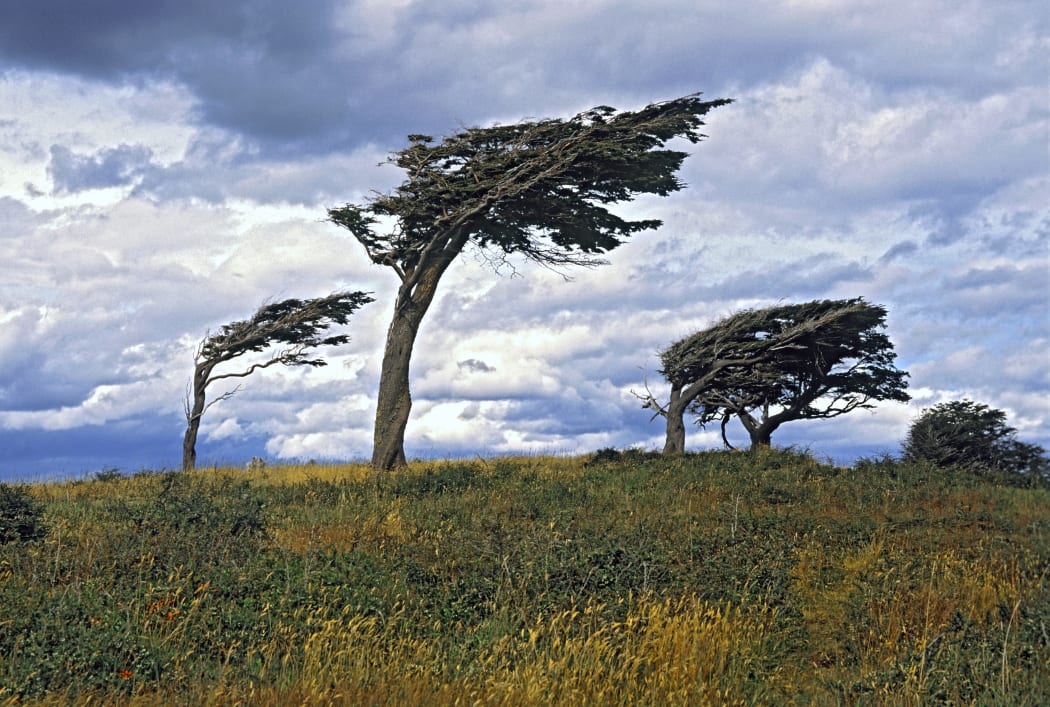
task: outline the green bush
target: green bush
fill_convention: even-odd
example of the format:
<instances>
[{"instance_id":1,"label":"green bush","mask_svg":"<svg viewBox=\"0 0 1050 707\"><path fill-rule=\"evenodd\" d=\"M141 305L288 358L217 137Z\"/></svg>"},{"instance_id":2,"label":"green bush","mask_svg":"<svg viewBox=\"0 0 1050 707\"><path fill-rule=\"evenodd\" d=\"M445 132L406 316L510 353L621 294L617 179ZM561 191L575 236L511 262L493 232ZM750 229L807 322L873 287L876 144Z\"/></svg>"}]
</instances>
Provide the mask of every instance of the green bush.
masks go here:
<instances>
[{"instance_id":1,"label":"green bush","mask_svg":"<svg viewBox=\"0 0 1050 707\"><path fill-rule=\"evenodd\" d=\"M41 518L42 510L23 487L0 483L0 544L38 539L46 535L47 529Z\"/></svg>"},{"instance_id":2,"label":"green bush","mask_svg":"<svg viewBox=\"0 0 1050 707\"><path fill-rule=\"evenodd\" d=\"M1050 478L1050 463L1041 447L1015 439L1016 429L1007 425L1005 412L968 400L944 402L927 409L912 423L903 447L903 460L907 462L927 462L942 467L959 467L1029 475L1033 478Z\"/></svg>"}]
</instances>

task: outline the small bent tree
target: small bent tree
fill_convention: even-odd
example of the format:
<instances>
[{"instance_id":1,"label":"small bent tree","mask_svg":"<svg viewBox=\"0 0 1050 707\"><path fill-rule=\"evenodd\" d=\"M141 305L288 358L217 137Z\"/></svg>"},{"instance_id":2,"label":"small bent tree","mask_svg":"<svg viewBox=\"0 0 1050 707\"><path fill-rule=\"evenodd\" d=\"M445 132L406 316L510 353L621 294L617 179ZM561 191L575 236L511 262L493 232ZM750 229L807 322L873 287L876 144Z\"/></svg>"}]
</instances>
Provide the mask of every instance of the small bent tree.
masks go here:
<instances>
[{"instance_id":1,"label":"small bent tree","mask_svg":"<svg viewBox=\"0 0 1050 707\"><path fill-rule=\"evenodd\" d=\"M409 135L409 146L393 154L390 161L407 172L405 181L392 193L377 196L364 206L350 204L327 211L331 221L349 231L374 263L391 268L400 281L383 357L377 403L372 464L379 471L405 465L404 435L410 413L409 364L419 327L434 298L440 279L469 244L493 255L497 263L513 253L550 267L599 264L598 255L618 247L631 234L660 226L659 220L626 220L606 208L640 194L667 195L684 187L676 175L687 153L660 148L677 137L696 144L701 138L702 115L729 100L704 101L696 94L622 113L603 105L568 119L548 119L464 130L436 142L427 135Z\"/></svg>"},{"instance_id":2,"label":"small bent tree","mask_svg":"<svg viewBox=\"0 0 1050 707\"><path fill-rule=\"evenodd\" d=\"M684 414L717 379L734 374L743 374L777 355L790 353L794 345L788 333L777 338L767 335L774 325L777 307L758 310L744 310L724 318L712 326L676 342L660 353L661 365L660 372L672 386L667 404L661 404L647 388L645 396L636 394L643 401L643 407L654 410L653 420L660 415L667 421L664 454L679 454L685 451Z\"/></svg>"},{"instance_id":3,"label":"small bent tree","mask_svg":"<svg viewBox=\"0 0 1050 707\"><path fill-rule=\"evenodd\" d=\"M196 442L202 415L215 403L229 398L241 389L239 385L210 402L206 402L206 391L211 384L222 379L246 377L257 370L276 365L321 367L326 365L326 360L308 357L307 351L320 346L339 345L349 342L349 336L344 334L324 336L324 332L336 324L344 325L358 308L374 300L365 292L338 292L324 297L306 300L290 299L261 306L251 318L223 325L218 333L207 335L197 348L192 381L188 388L185 404L187 427L183 442L183 470L193 470L196 464ZM262 352L274 346L284 346L273 353L269 359L253 364L238 372L215 373L216 367L246 354Z\"/></svg>"},{"instance_id":4,"label":"small bent tree","mask_svg":"<svg viewBox=\"0 0 1050 707\"><path fill-rule=\"evenodd\" d=\"M906 392L908 374L894 367L895 354L893 344L884 332L887 309L857 298L845 300L818 300L779 308L768 335L774 337L808 327L811 333L794 339L794 346L785 354L775 356L747 370L731 370L707 387L692 406L700 425L721 420L723 441L730 447L725 432L726 421L736 415L748 433L752 447L770 446L772 433L786 422L803 419L829 419L860 409L874 407L874 401L892 400L906 402L911 398Z\"/></svg>"},{"instance_id":5,"label":"small bent tree","mask_svg":"<svg viewBox=\"0 0 1050 707\"><path fill-rule=\"evenodd\" d=\"M1050 462L1041 446L1016 440L1016 429L1006 425L1006 412L968 400L944 402L924 410L911 424L903 449L903 460L912 462L923 461L942 467L984 468L1050 479Z\"/></svg>"},{"instance_id":6,"label":"small bent tree","mask_svg":"<svg viewBox=\"0 0 1050 707\"><path fill-rule=\"evenodd\" d=\"M870 400L892 399L905 400L906 373L892 368L892 345L882 333L873 330L884 323L885 309L858 300L828 300L742 311L673 344L661 353L662 373L671 385L670 400L662 406L649 391L643 398L645 407L666 418L665 454L682 453L685 446L685 412L695 413L700 424L720 420L723 440L728 444L725 427L733 415L741 419L750 434L753 446L769 445L772 432L783 423L793 419L833 417L860 407L871 407ZM820 398L827 398L824 405L816 405Z\"/></svg>"}]
</instances>

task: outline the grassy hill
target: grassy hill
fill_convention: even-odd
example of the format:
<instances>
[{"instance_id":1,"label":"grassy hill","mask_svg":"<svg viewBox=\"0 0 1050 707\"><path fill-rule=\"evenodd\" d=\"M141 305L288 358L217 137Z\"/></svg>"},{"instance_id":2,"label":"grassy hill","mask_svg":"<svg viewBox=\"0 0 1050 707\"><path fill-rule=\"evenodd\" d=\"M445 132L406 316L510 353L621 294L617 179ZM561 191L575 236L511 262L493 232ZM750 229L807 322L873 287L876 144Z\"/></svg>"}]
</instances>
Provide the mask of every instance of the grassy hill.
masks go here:
<instances>
[{"instance_id":1,"label":"grassy hill","mask_svg":"<svg viewBox=\"0 0 1050 707\"><path fill-rule=\"evenodd\" d=\"M419 464L375 483L364 466L295 466L143 475L28 487L48 532L37 539L0 545L0 702L176 704L786 704L1050 704L1050 490L1013 487L970 475L884 461L839 470L792 451L703 453L670 460L631 453L606 462L536 457Z\"/></svg>"}]
</instances>

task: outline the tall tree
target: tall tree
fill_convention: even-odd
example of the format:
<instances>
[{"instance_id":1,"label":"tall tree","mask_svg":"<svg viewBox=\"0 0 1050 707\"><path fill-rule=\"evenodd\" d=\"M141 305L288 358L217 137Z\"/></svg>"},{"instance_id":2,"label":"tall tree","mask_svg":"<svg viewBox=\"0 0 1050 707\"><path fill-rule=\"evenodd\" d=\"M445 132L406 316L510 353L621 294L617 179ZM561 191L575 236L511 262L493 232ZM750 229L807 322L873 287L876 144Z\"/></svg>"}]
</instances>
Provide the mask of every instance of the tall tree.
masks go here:
<instances>
[{"instance_id":1,"label":"tall tree","mask_svg":"<svg viewBox=\"0 0 1050 707\"><path fill-rule=\"evenodd\" d=\"M862 407L871 407L871 401L884 399L907 400L905 373L893 368L892 343L878 329L884 325L886 309L858 300L827 300L741 311L671 345L660 354L663 374L671 385L669 401L662 405L648 390L643 404L665 418L667 427L664 453L671 454L685 451L685 412L694 412L700 425L719 420L727 444L725 425L736 415L748 430L753 446L769 445L772 432L788 420L832 417Z\"/></svg>"},{"instance_id":2,"label":"tall tree","mask_svg":"<svg viewBox=\"0 0 1050 707\"><path fill-rule=\"evenodd\" d=\"M401 280L384 350L377 404L372 465L379 471L405 465L404 435L410 412L409 364L419 327L436 294L439 280L468 244L494 252L499 259L515 253L547 266L598 265L598 255L616 247L631 234L659 226L659 220L625 220L606 207L641 194L667 195L684 187L676 175L687 153L662 148L675 137L697 143L701 138L702 115L729 100L704 101L695 94L622 113L603 105L566 120L548 119L462 130L437 142L428 135L409 135L409 146L393 154L389 161L406 171L406 179L393 193L377 196L365 205L349 205L328 210L331 221L349 230L373 262L391 268ZM390 225L379 233L381 221Z\"/></svg>"},{"instance_id":3,"label":"tall tree","mask_svg":"<svg viewBox=\"0 0 1050 707\"><path fill-rule=\"evenodd\" d=\"M192 470L196 464L196 441L202 416L212 405L233 395L240 389L239 385L208 403L206 397L208 387L218 380L246 377L256 371L275 365L320 367L327 365L325 359L307 356L308 350L321 346L340 345L350 341L347 334L323 335L333 324L345 325L356 309L374 300L365 292L338 292L324 297L306 300L290 299L261 306L250 318L223 325L218 333L206 335L197 348L194 371L185 402L186 429L183 442L183 470ZM269 359L255 363L240 371L216 373L215 368L249 353L262 352L274 346L285 346L273 352Z\"/></svg>"}]
</instances>

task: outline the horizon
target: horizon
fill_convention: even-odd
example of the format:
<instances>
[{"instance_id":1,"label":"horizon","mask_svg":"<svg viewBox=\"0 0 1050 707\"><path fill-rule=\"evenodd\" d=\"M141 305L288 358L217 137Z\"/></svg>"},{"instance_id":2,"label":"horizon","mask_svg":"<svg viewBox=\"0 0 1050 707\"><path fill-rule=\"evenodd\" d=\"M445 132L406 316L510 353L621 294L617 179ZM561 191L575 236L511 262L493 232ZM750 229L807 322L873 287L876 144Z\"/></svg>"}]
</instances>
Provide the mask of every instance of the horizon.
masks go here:
<instances>
[{"instance_id":1,"label":"horizon","mask_svg":"<svg viewBox=\"0 0 1050 707\"><path fill-rule=\"evenodd\" d=\"M405 440L409 458L662 447L663 429L630 393L648 383L661 395L657 351L739 309L788 302L859 297L886 307L898 367L909 372L911 403L885 403L832 420L786 423L773 437L774 445L810 449L839 463L898 451L911 421L926 407L965 398L1005 411L1020 440L1050 449L1050 121L1050 16L1036 0L858 4L767 0L755 8L710 2L612 0L576 5L533 0L502 7L470 0L456 5L323 0L306 12L292 0L270 2L264 15L251 0L171 6L42 0L0 6L0 259L9 264L0 285L0 478L179 466L183 403L196 345L208 331L248 315L267 299L321 296L339 289L370 291L377 299L349 319L350 344L320 351L330 365L316 370L274 367L248 377L241 392L206 412L197 446L200 467L219 461L368 458L381 353L397 278L371 263L350 236L325 220L326 210L395 188L402 174L383 161L414 133L446 135L464 127L571 115L602 104L625 110L697 92L735 102L712 111L680 174L687 187L667 198L643 198L615 207L630 218L664 221L608 253L604 266L557 273L515 259L498 275L480 252L459 259L448 272L421 330L412 365L413 409ZM721 447L718 430L688 426L688 451ZM738 447L748 439L735 422L730 437Z\"/></svg>"}]
</instances>

